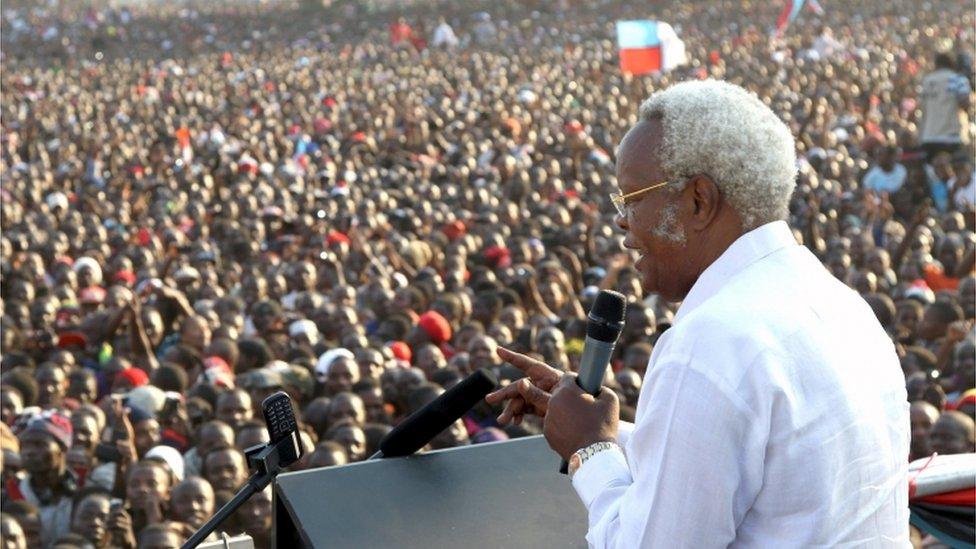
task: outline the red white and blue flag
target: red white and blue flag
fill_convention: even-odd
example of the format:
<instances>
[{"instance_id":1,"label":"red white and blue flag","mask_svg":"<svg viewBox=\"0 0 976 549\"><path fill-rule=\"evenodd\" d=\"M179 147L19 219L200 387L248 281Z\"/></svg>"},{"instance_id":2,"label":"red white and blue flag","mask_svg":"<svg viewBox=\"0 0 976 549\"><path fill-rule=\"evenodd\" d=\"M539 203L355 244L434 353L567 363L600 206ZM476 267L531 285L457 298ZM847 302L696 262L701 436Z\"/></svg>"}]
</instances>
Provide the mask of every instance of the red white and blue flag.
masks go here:
<instances>
[{"instance_id":1,"label":"red white and blue flag","mask_svg":"<svg viewBox=\"0 0 976 549\"><path fill-rule=\"evenodd\" d=\"M686 62L685 46L669 23L650 20L625 20L616 22L617 37L620 59L621 72L637 75L667 71Z\"/></svg>"}]
</instances>

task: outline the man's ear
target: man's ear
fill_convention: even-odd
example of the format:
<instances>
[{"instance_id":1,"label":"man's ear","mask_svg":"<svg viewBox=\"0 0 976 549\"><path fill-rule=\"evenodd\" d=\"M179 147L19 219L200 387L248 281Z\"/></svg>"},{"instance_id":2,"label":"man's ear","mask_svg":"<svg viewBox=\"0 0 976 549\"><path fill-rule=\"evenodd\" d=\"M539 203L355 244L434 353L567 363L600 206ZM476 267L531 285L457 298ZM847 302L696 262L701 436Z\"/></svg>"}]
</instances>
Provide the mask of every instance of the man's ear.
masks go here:
<instances>
[{"instance_id":1,"label":"man's ear","mask_svg":"<svg viewBox=\"0 0 976 549\"><path fill-rule=\"evenodd\" d=\"M708 175L696 175L688 180L685 191L690 211L689 229L701 231L708 227L715 219L719 212L722 199L721 192L716 183Z\"/></svg>"}]
</instances>

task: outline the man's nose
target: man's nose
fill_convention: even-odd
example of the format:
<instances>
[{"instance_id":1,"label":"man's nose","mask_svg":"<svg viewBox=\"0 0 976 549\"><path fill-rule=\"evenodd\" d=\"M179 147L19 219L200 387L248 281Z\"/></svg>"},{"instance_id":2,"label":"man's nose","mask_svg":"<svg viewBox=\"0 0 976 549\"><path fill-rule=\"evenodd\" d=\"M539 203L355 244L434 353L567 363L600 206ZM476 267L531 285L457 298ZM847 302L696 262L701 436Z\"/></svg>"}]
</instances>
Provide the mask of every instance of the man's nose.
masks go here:
<instances>
[{"instance_id":1,"label":"man's nose","mask_svg":"<svg viewBox=\"0 0 976 549\"><path fill-rule=\"evenodd\" d=\"M628 230L629 226L626 216L624 216L618 213L614 218L614 223L621 229L625 231Z\"/></svg>"}]
</instances>

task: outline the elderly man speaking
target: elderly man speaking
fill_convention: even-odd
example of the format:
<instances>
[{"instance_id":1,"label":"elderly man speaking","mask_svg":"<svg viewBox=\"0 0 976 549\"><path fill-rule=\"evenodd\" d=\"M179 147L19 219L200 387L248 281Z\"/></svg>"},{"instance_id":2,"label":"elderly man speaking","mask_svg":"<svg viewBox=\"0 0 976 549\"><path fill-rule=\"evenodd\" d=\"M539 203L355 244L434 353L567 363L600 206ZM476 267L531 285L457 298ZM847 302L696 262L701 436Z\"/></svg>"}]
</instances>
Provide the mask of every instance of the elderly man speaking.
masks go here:
<instances>
[{"instance_id":1,"label":"elderly man speaking","mask_svg":"<svg viewBox=\"0 0 976 549\"><path fill-rule=\"evenodd\" d=\"M525 414L543 415L548 444L569 462L573 485L589 512L588 543L594 547L772 547L903 546L908 544L907 469L909 422L904 381L893 345L863 299L829 274L813 254L796 242L786 220L795 177L794 141L787 127L759 99L736 86L714 80L682 83L655 94L640 107L640 122L628 132L619 147L617 170L620 193L610 197L618 211L617 223L626 233L626 246L635 251L644 289L680 305L671 328L660 337L650 359L633 426L618 421L618 401L606 388L595 399L579 390L572 377L522 355L499 349L502 358L527 373L527 377L487 397L490 403L508 402L499 421L520 421Z\"/></svg>"}]
</instances>

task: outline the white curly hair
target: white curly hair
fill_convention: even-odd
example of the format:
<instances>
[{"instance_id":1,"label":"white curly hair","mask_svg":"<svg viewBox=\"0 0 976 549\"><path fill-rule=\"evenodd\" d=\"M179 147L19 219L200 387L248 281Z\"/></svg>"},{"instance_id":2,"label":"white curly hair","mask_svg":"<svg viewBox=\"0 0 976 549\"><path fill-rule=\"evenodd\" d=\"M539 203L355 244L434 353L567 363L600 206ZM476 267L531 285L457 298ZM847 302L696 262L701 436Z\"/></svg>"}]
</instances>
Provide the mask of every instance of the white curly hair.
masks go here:
<instances>
[{"instance_id":1,"label":"white curly hair","mask_svg":"<svg viewBox=\"0 0 976 549\"><path fill-rule=\"evenodd\" d=\"M661 119L663 132L663 147L658 153L662 168L671 184L669 188L675 192L683 189L688 178L699 173L710 176L739 215L746 232L766 223L787 218L789 202L795 186L796 168L795 143L789 128L756 95L728 82L709 80L683 82L656 93L641 104L639 113L641 120Z\"/></svg>"}]
</instances>

